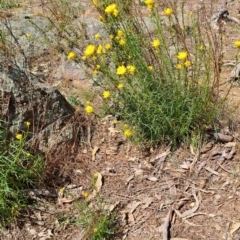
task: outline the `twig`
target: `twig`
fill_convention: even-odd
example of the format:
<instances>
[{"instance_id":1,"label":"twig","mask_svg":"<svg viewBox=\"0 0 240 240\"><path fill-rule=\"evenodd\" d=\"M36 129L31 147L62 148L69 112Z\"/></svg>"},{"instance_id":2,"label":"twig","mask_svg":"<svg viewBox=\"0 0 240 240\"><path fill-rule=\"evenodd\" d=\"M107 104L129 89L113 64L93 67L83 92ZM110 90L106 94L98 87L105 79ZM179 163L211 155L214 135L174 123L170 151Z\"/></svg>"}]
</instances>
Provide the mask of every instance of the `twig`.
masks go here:
<instances>
[{"instance_id":1,"label":"twig","mask_svg":"<svg viewBox=\"0 0 240 240\"><path fill-rule=\"evenodd\" d=\"M162 230L163 240L169 240L169 228L172 217L172 215L173 211L172 206L168 213L165 219L164 223L162 227Z\"/></svg>"}]
</instances>

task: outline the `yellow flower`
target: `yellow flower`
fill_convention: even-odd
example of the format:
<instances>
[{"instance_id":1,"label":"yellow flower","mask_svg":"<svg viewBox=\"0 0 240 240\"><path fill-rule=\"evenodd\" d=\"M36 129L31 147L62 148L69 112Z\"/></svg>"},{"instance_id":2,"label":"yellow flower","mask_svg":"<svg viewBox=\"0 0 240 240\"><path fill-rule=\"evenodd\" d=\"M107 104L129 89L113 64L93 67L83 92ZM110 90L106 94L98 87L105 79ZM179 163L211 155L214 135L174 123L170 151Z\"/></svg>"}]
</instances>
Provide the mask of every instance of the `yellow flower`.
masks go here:
<instances>
[{"instance_id":1,"label":"yellow flower","mask_svg":"<svg viewBox=\"0 0 240 240\"><path fill-rule=\"evenodd\" d=\"M27 157L30 157L31 155L28 151L26 154Z\"/></svg>"},{"instance_id":2,"label":"yellow flower","mask_svg":"<svg viewBox=\"0 0 240 240\"><path fill-rule=\"evenodd\" d=\"M153 66L148 66L148 68L151 72L153 70Z\"/></svg>"},{"instance_id":3,"label":"yellow flower","mask_svg":"<svg viewBox=\"0 0 240 240\"><path fill-rule=\"evenodd\" d=\"M127 43L126 42L124 39L121 39L119 42L120 45L123 46Z\"/></svg>"},{"instance_id":4,"label":"yellow flower","mask_svg":"<svg viewBox=\"0 0 240 240\"><path fill-rule=\"evenodd\" d=\"M99 55L103 53L104 53L104 49L103 49L102 45L99 45L97 49L96 53Z\"/></svg>"},{"instance_id":5,"label":"yellow flower","mask_svg":"<svg viewBox=\"0 0 240 240\"><path fill-rule=\"evenodd\" d=\"M134 74L136 69L135 66L131 65L129 65L128 64L127 69L129 72L129 73L133 75Z\"/></svg>"},{"instance_id":6,"label":"yellow flower","mask_svg":"<svg viewBox=\"0 0 240 240\"><path fill-rule=\"evenodd\" d=\"M87 105L85 108L86 113L91 114L93 111L94 110L92 106L91 105Z\"/></svg>"},{"instance_id":7,"label":"yellow flower","mask_svg":"<svg viewBox=\"0 0 240 240\"><path fill-rule=\"evenodd\" d=\"M30 39L32 37L31 34L27 33L26 34L26 38Z\"/></svg>"},{"instance_id":8,"label":"yellow flower","mask_svg":"<svg viewBox=\"0 0 240 240\"><path fill-rule=\"evenodd\" d=\"M103 37L98 33L94 35L95 39L101 39Z\"/></svg>"},{"instance_id":9,"label":"yellow flower","mask_svg":"<svg viewBox=\"0 0 240 240\"><path fill-rule=\"evenodd\" d=\"M155 39L154 41L153 39L152 45L154 48L158 48L160 45L160 40L159 39Z\"/></svg>"},{"instance_id":10,"label":"yellow flower","mask_svg":"<svg viewBox=\"0 0 240 240\"><path fill-rule=\"evenodd\" d=\"M203 51L204 50L204 46L202 45L200 45L199 48L199 50Z\"/></svg>"},{"instance_id":11,"label":"yellow flower","mask_svg":"<svg viewBox=\"0 0 240 240\"><path fill-rule=\"evenodd\" d=\"M124 36L124 32L122 30L118 30L117 33L117 37L122 38L120 37Z\"/></svg>"},{"instance_id":12,"label":"yellow flower","mask_svg":"<svg viewBox=\"0 0 240 240\"><path fill-rule=\"evenodd\" d=\"M240 48L240 41L238 40L234 42L235 47Z\"/></svg>"},{"instance_id":13,"label":"yellow flower","mask_svg":"<svg viewBox=\"0 0 240 240\"><path fill-rule=\"evenodd\" d=\"M114 37L113 33L112 35L111 33L109 36L109 40L110 38L112 40Z\"/></svg>"},{"instance_id":14,"label":"yellow flower","mask_svg":"<svg viewBox=\"0 0 240 240\"><path fill-rule=\"evenodd\" d=\"M98 178L98 172L95 172L93 176L94 178Z\"/></svg>"},{"instance_id":15,"label":"yellow flower","mask_svg":"<svg viewBox=\"0 0 240 240\"><path fill-rule=\"evenodd\" d=\"M92 0L92 4L95 6L98 6L98 0Z\"/></svg>"},{"instance_id":16,"label":"yellow flower","mask_svg":"<svg viewBox=\"0 0 240 240\"><path fill-rule=\"evenodd\" d=\"M86 61L87 57L86 56L82 56L82 60L85 61Z\"/></svg>"},{"instance_id":17,"label":"yellow flower","mask_svg":"<svg viewBox=\"0 0 240 240\"><path fill-rule=\"evenodd\" d=\"M110 91L104 91L103 93L103 97L104 99L108 99L110 96Z\"/></svg>"},{"instance_id":18,"label":"yellow flower","mask_svg":"<svg viewBox=\"0 0 240 240\"><path fill-rule=\"evenodd\" d=\"M117 5L115 4L111 4L105 8L105 13L110 14L114 14L114 10L117 9Z\"/></svg>"},{"instance_id":19,"label":"yellow flower","mask_svg":"<svg viewBox=\"0 0 240 240\"><path fill-rule=\"evenodd\" d=\"M176 67L178 70L182 69L183 65L182 67L182 64L177 64Z\"/></svg>"},{"instance_id":20,"label":"yellow flower","mask_svg":"<svg viewBox=\"0 0 240 240\"><path fill-rule=\"evenodd\" d=\"M188 60L184 62L184 65L187 69L191 64L192 63Z\"/></svg>"},{"instance_id":21,"label":"yellow flower","mask_svg":"<svg viewBox=\"0 0 240 240\"><path fill-rule=\"evenodd\" d=\"M165 9L164 10L164 15L169 16L171 15L173 11L172 8L167 8Z\"/></svg>"},{"instance_id":22,"label":"yellow flower","mask_svg":"<svg viewBox=\"0 0 240 240\"><path fill-rule=\"evenodd\" d=\"M132 136L132 131L129 129L125 129L123 134L124 134L125 137L128 138Z\"/></svg>"},{"instance_id":23,"label":"yellow flower","mask_svg":"<svg viewBox=\"0 0 240 240\"><path fill-rule=\"evenodd\" d=\"M103 16L100 15L98 18L102 23L104 20Z\"/></svg>"},{"instance_id":24,"label":"yellow flower","mask_svg":"<svg viewBox=\"0 0 240 240\"><path fill-rule=\"evenodd\" d=\"M98 230L98 228L94 228L93 231L95 234Z\"/></svg>"},{"instance_id":25,"label":"yellow flower","mask_svg":"<svg viewBox=\"0 0 240 240\"><path fill-rule=\"evenodd\" d=\"M124 85L121 83L119 83L117 87L119 90L123 89Z\"/></svg>"},{"instance_id":26,"label":"yellow flower","mask_svg":"<svg viewBox=\"0 0 240 240\"><path fill-rule=\"evenodd\" d=\"M90 194L86 191L85 192L84 190L83 195L86 199L89 195Z\"/></svg>"},{"instance_id":27,"label":"yellow flower","mask_svg":"<svg viewBox=\"0 0 240 240\"><path fill-rule=\"evenodd\" d=\"M16 134L16 139L21 140L23 136L21 135L23 134Z\"/></svg>"},{"instance_id":28,"label":"yellow flower","mask_svg":"<svg viewBox=\"0 0 240 240\"><path fill-rule=\"evenodd\" d=\"M102 67L100 65L96 65L96 69L100 69Z\"/></svg>"},{"instance_id":29,"label":"yellow flower","mask_svg":"<svg viewBox=\"0 0 240 240\"><path fill-rule=\"evenodd\" d=\"M146 5L148 9L152 9L154 6L154 0L145 0L144 2Z\"/></svg>"},{"instance_id":30,"label":"yellow flower","mask_svg":"<svg viewBox=\"0 0 240 240\"><path fill-rule=\"evenodd\" d=\"M118 122L117 118L116 120L115 118L113 121L114 124L117 124Z\"/></svg>"},{"instance_id":31,"label":"yellow flower","mask_svg":"<svg viewBox=\"0 0 240 240\"><path fill-rule=\"evenodd\" d=\"M98 73L98 72L95 68L95 70L93 70L93 74L95 77Z\"/></svg>"},{"instance_id":32,"label":"yellow flower","mask_svg":"<svg viewBox=\"0 0 240 240\"><path fill-rule=\"evenodd\" d=\"M117 17L119 13L120 12L116 9L114 9L113 14L116 18Z\"/></svg>"},{"instance_id":33,"label":"yellow flower","mask_svg":"<svg viewBox=\"0 0 240 240\"><path fill-rule=\"evenodd\" d=\"M28 126L30 126L30 122L28 121L25 122L26 126L30 127Z\"/></svg>"},{"instance_id":34,"label":"yellow flower","mask_svg":"<svg viewBox=\"0 0 240 240\"><path fill-rule=\"evenodd\" d=\"M111 45L112 44L108 43L106 44L105 45L105 49L107 50L111 49Z\"/></svg>"},{"instance_id":35,"label":"yellow flower","mask_svg":"<svg viewBox=\"0 0 240 240\"><path fill-rule=\"evenodd\" d=\"M123 66L120 66L118 67L116 72L118 76L119 75L124 75L125 74L127 69L126 68L126 67L122 65Z\"/></svg>"},{"instance_id":36,"label":"yellow flower","mask_svg":"<svg viewBox=\"0 0 240 240\"><path fill-rule=\"evenodd\" d=\"M190 18L191 17L193 16L193 12L191 10L189 13Z\"/></svg>"},{"instance_id":37,"label":"yellow flower","mask_svg":"<svg viewBox=\"0 0 240 240\"><path fill-rule=\"evenodd\" d=\"M64 190L64 188L60 188L59 191L60 194L63 194Z\"/></svg>"},{"instance_id":38,"label":"yellow flower","mask_svg":"<svg viewBox=\"0 0 240 240\"><path fill-rule=\"evenodd\" d=\"M76 57L76 53L72 51L70 53L69 51L68 57L67 55L68 60L73 59Z\"/></svg>"},{"instance_id":39,"label":"yellow flower","mask_svg":"<svg viewBox=\"0 0 240 240\"><path fill-rule=\"evenodd\" d=\"M186 51L182 51L178 53L177 58L180 60L185 60L187 58L188 54Z\"/></svg>"},{"instance_id":40,"label":"yellow flower","mask_svg":"<svg viewBox=\"0 0 240 240\"><path fill-rule=\"evenodd\" d=\"M95 51L95 46L92 44L88 45L85 49L84 54L84 56L89 57L93 55Z\"/></svg>"}]
</instances>

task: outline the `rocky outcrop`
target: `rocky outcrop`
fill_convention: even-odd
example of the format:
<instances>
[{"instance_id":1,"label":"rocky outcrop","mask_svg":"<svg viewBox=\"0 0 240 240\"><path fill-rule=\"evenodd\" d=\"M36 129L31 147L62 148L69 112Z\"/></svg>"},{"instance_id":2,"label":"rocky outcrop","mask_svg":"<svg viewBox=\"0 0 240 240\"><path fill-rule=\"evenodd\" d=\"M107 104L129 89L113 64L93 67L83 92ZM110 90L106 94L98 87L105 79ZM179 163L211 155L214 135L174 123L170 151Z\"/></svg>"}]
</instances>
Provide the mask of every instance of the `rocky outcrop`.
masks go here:
<instances>
[{"instance_id":1,"label":"rocky outcrop","mask_svg":"<svg viewBox=\"0 0 240 240\"><path fill-rule=\"evenodd\" d=\"M72 140L75 130L70 126L63 131L62 130L66 125L69 120L73 117L75 110L58 90L54 88L37 82L37 79L15 65L4 67L2 63L0 66L0 88L2 93L1 102L0 118L7 121L9 132L13 135L17 133L26 131L27 129L25 122L27 121L31 123L30 127L30 131L33 137L38 137L39 141L39 149L45 151L50 147L64 141Z\"/></svg>"}]
</instances>

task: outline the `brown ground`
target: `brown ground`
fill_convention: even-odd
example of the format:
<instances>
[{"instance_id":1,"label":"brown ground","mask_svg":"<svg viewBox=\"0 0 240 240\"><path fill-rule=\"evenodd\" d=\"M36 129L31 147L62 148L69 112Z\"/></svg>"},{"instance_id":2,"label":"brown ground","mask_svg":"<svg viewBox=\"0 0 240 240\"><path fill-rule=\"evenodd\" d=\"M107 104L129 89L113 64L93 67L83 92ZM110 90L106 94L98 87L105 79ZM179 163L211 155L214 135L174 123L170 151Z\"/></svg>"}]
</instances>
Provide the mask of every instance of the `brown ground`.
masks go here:
<instances>
[{"instance_id":1,"label":"brown ground","mask_svg":"<svg viewBox=\"0 0 240 240\"><path fill-rule=\"evenodd\" d=\"M240 132L239 125L240 121L239 114L240 94L238 84L235 83L228 97L228 109L233 109L230 122L224 125L221 131L234 137L234 141L227 143L214 142L212 135L201 150L189 149L183 146L173 153L168 146L162 146L156 149L146 149L142 146L137 146L124 139L113 122L113 116L107 116L102 119L95 119L96 123L89 130L87 143L80 147L74 156L66 155L61 163L60 175L51 181L61 187L70 188L75 185L75 192L68 190L80 198L82 191L91 191L90 187L92 176L95 172L101 173L104 182L99 193L107 203L115 205L119 212L118 219L121 227L118 235L112 239L125 239L130 240L137 239L162 239L162 226L168 224L169 239L208 240L240 240L240 167L239 136ZM29 211L31 215L26 214L21 216L20 223L2 235L2 239L81 239L81 229L77 226L69 225L65 222L60 222L57 213L64 212L69 215L77 213L71 211L72 202L65 196L56 194L51 198L47 198L37 207ZM239 26L233 23L225 23L224 58L225 63L234 62L236 50L233 46L233 42L239 39ZM79 83L70 88L62 87L62 92L67 94L78 91L89 86L85 83ZM31 4L25 4L26 8L38 14L42 11L38 1ZM229 7L230 15L240 18L236 7L238 3L234 1ZM226 81L233 67L224 67L221 79L222 83ZM194 10L199 1L195 0L188 0L186 5ZM214 11L223 1L214 1ZM86 17L95 14L90 10L86 12ZM229 83L220 88L224 92ZM171 220L167 218L168 214L172 216Z\"/></svg>"}]
</instances>

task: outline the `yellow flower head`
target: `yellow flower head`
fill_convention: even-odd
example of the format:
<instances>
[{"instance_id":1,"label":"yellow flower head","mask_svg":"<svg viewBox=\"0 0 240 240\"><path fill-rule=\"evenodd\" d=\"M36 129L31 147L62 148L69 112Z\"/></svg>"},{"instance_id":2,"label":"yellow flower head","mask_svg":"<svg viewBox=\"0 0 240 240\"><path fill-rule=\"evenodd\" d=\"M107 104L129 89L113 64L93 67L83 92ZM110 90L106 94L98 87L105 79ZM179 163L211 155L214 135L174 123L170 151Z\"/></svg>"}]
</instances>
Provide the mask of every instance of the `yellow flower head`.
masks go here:
<instances>
[{"instance_id":1,"label":"yellow flower head","mask_svg":"<svg viewBox=\"0 0 240 240\"><path fill-rule=\"evenodd\" d=\"M124 39L121 39L119 42L120 45L123 46L127 43L126 42Z\"/></svg>"},{"instance_id":2,"label":"yellow flower head","mask_svg":"<svg viewBox=\"0 0 240 240\"><path fill-rule=\"evenodd\" d=\"M178 70L182 69L183 65L182 67L182 64L177 64L176 67Z\"/></svg>"},{"instance_id":3,"label":"yellow flower head","mask_svg":"<svg viewBox=\"0 0 240 240\"><path fill-rule=\"evenodd\" d=\"M67 55L68 60L76 58L76 53L72 51L70 53L69 51L68 57Z\"/></svg>"},{"instance_id":4,"label":"yellow flower head","mask_svg":"<svg viewBox=\"0 0 240 240\"><path fill-rule=\"evenodd\" d=\"M93 70L93 74L95 77L98 73L98 72L97 69Z\"/></svg>"},{"instance_id":5,"label":"yellow flower head","mask_svg":"<svg viewBox=\"0 0 240 240\"><path fill-rule=\"evenodd\" d=\"M95 234L98 230L99 229L95 227L93 230L93 231Z\"/></svg>"},{"instance_id":6,"label":"yellow flower head","mask_svg":"<svg viewBox=\"0 0 240 240\"><path fill-rule=\"evenodd\" d=\"M191 64L192 63L188 60L184 62L184 65L187 69Z\"/></svg>"},{"instance_id":7,"label":"yellow flower head","mask_svg":"<svg viewBox=\"0 0 240 240\"><path fill-rule=\"evenodd\" d=\"M26 154L27 157L30 157L31 155L28 151Z\"/></svg>"},{"instance_id":8,"label":"yellow flower head","mask_svg":"<svg viewBox=\"0 0 240 240\"><path fill-rule=\"evenodd\" d=\"M103 93L103 97L104 99L108 99L110 96L110 91L104 91Z\"/></svg>"},{"instance_id":9,"label":"yellow flower head","mask_svg":"<svg viewBox=\"0 0 240 240\"><path fill-rule=\"evenodd\" d=\"M119 13L120 12L116 9L114 9L113 14L116 18L117 17Z\"/></svg>"},{"instance_id":10,"label":"yellow flower head","mask_svg":"<svg viewBox=\"0 0 240 240\"><path fill-rule=\"evenodd\" d=\"M112 40L114 37L113 33L112 35L111 33L109 36L109 40L110 38Z\"/></svg>"},{"instance_id":11,"label":"yellow flower head","mask_svg":"<svg viewBox=\"0 0 240 240\"><path fill-rule=\"evenodd\" d=\"M185 60L187 58L188 54L186 51L182 51L178 53L177 58L180 60Z\"/></svg>"},{"instance_id":12,"label":"yellow flower head","mask_svg":"<svg viewBox=\"0 0 240 240\"><path fill-rule=\"evenodd\" d=\"M199 50L203 51L204 49L204 45L200 45L199 48Z\"/></svg>"},{"instance_id":13,"label":"yellow flower head","mask_svg":"<svg viewBox=\"0 0 240 240\"><path fill-rule=\"evenodd\" d=\"M121 83L119 83L117 87L119 90L123 89L124 85Z\"/></svg>"},{"instance_id":14,"label":"yellow flower head","mask_svg":"<svg viewBox=\"0 0 240 240\"><path fill-rule=\"evenodd\" d=\"M125 129L123 134L124 134L125 137L128 138L132 136L132 131L129 129Z\"/></svg>"},{"instance_id":15,"label":"yellow flower head","mask_svg":"<svg viewBox=\"0 0 240 240\"><path fill-rule=\"evenodd\" d=\"M240 48L240 41L238 40L234 42L234 46L238 48Z\"/></svg>"},{"instance_id":16,"label":"yellow flower head","mask_svg":"<svg viewBox=\"0 0 240 240\"><path fill-rule=\"evenodd\" d=\"M148 66L148 70L152 71L153 70L153 66Z\"/></svg>"},{"instance_id":17,"label":"yellow flower head","mask_svg":"<svg viewBox=\"0 0 240 240\"><path fill-rule=\"evenodd\" d=\"M85 61L86 61L87 57L86 56L82 56L82 60Z\"/></svg>"},{"instance_id":18,"label":"yellow flower head","mask_svg":"<svg viewBox=\"0 0 240 240\"><path fill-rule=\"evenodd\" d=\"M28 128L30 126L30 122L28 121L25 122L25 123Z\"/></svg>"},{"instance_id":19,"label":"yellow flower head","mask_svg":"<svg viewBox=\"0 0 240 240\"><path fill-rule=\"evenodd\" d=\"M101 39L103 37L98 33L94 35L95 39Z\"/></svg>"},{"instance_id":20,"label":"yellow flower head","mask_svg":"<svg viewBox=\"0 0 240 240\"><path fill-rule=\"evenodd\" d=\"M95 179L98 178L98 172L95 172L93 176Z\"/></svg>"},{"instance_id":21,"label":"yellow flower head","mask_svg":"<svg viewBox=\"0 0 240 240\"><path fill-rule=\"evenodd\" d=\"M100 69L101 67L98 63L96 66L96 69Z\"/></svg>"},{"instance_id":22,"label":"yellow flower head","mask_svg":"<svg viewBox=\"0 0 240 240\"><path fill-rule=\"evenodd\" d=\"M60 188L59 191L60 194L63 194L64 192L64 188Z\"/></svg>"},{"instance_id":23,"label":"yellow flower head","mask_svg":"<svg viewBox=\"0 0 240 240\"><path fill-rule=\"evenodd\" d=\"M116 120L115 118L113 121L114 124L117 124L118 122L117 118Z\"/></svg>"},{"instance_id":24,"label":"yellow flower head","mask_svg":"<svg viewBox=\"0 0 240 240\"><path fill-rule=\"evenodd\" d=\"M131 65L128 65L127 68L128 72L132 75L134 74L136 69L135 66Z\"/></svg>"},{"instance_id":25,"label":"yellow flower head","mask_svg":"<svg viewBox=\"0 0 240 240\"><path fill-rule=\"evenodd\" d=\"M21 140L23 138L22 134L16 134L16 139Z\"/></svg>"},{"instance_id":26,"label":"yellow flower head","mask_svg":"<svg viewBox=\"0 0 240 240\"><path fill-rule=\"evenodd\" d=\"M160 40L159 39L155 39L154 41L153 39L152 46L152 47L157 48L160 46Z\"/></svg>"},{"instance_id":27,"label":"yellow flower head","mask_svg":"<svg viewBox=\"0 0 240 240\"><path fill-rule=\"evenodd\" d=\"M91 114L94 110L92 106L91 105L87 105L85 108L85 110L87 114Z\"/></svg>"},{"instance_id":28,"label":"yellow flower head","mask_svg":"<svg viewBox=\"0 0 240 240\"><path fill-rule=\"evenodd\" d=\"M118 30L117 33L117 37L120 38L123 36L124 36L124 32L122 30Z\"/></svg>"},{"instance_id":29,"label":"yellow flower head","mask_svg":"<svg viewBox=\"0 0 240 240\"><path fill-rule=\"evenodd\" d=\"M83 191L83 195L86 199L89 195L89 194L86 190L84 193Z\"/></svg>"},{"instance_id":30,"label":"yellow flower head","mask_svg":"<svg viewBox=\"0 0 240 240\"><path fill-rule=\"evenodd\" d=\"M111 4L105 8L105 13L110 14L114 14L114 10L118 9L117 8L117 5L115 4Z\"/></svg>"},{"instance_id":31,"label":"yellow flower head","mask_svg":"<svg viewBox=\"0 0 240 240\"><path fill-rule=\"evenodd\" d=\"M89 57L93 55L94 55L95 50L95 46L92 44L88 45L85 49L84 54L84 56Z\"/></svg>"},{"instance_id":32,"label":"yellow flower head","mask_svg":"<svg viewBox=\"0 0 240 240\"><path fill-rule=\"evenodd\" d=\"M99 45L96 52L99 56L100 55L103 53L104 53L104 49L103 49L102 45Z\"/></svg>"},{"instance_id":33,"label":"yellow flower head","mask_svg":"<svg viewBox=\"0 0 240 240\"><path fill-rule=\"evenodd\" d=\"M108 43L106 44L105 45L105 49L107 50L111 49L111 45L112 44Z\"/></svg>"},{"instance_id":34,"label":"yellow flower head","mask_svg":"<svg viewBox=\"0 0 240 240\"><path fill-rule=\"evenodd\" d=\"M165 9L164 10L164 15L169 16L171 15L173 11L172 8L167 8Z\"/></svg>"},{"instance_id":35,"label":"yellow flower head","mask_svg":"<svg viewBox=\"0 0 240 240\"><path fill-rule=\"evenodd\" d=\"M103 22L104 20L103 16L99 15L101 16L98 17L99 21Z\"/></svg>"},{"instance_id":36,"label":"yellow flower head","mask_svg":"<svg viewBox=\"0 0 240 240\"><path fill-rule=\"evenodd\" d=\"M119 75L124 75L125 74L127 69L126 68L123 64L121 67L120 65L117 69L116 74Z\"/></svg>"},{"instance_id":37,"label":"yellow flower head","mask_svg":"<svg viewBox=\"0 0 240 240\"><path fill-rule=\"evenodd\" d=\"M31 34L27 33L26 34L26 38L30 39L32 37Z\"/></svg>"},{"instance_id":38,"label":"yellow flower head","mask_svg":"<svg viewBox=\"0 0 240 240\"><path fill-rule=\"evenodd\" d=\"M154 0L145 0L144 2L146 5L148 9L152 9L154 6Z\"/></svg>"},{"instance_id":39,"label":"yellow flower head","mask_svg":"<svg viewBox=\"0 0 240 240\"><path fill-rule=\"evenodd\" d=\"M98 0L92 0L92 4L95 6L98 6Z\"/></svg>"}]
</instances>

